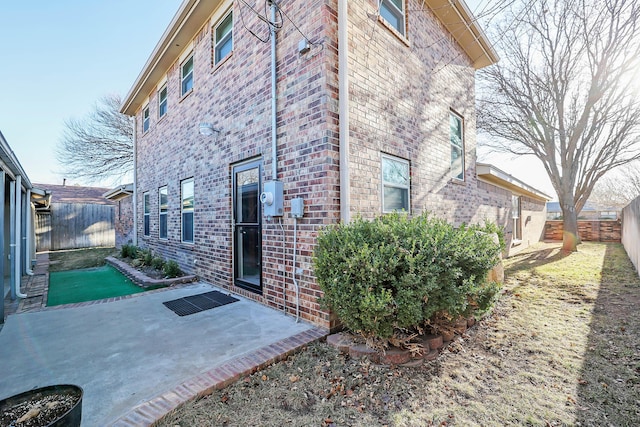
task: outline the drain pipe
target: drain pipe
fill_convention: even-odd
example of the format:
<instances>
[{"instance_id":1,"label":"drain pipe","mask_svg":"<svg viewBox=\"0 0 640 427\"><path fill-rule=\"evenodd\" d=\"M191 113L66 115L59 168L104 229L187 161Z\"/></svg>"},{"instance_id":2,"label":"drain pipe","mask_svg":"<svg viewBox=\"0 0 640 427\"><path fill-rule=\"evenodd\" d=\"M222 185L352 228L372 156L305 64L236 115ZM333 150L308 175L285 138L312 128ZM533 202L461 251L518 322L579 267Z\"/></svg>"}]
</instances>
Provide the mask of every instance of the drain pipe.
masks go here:
<instances>
[{"instance_id":1,"label":"drain pipe","mask_svg":"<svg viewBox=\"0 0 640 427\"><path fill-rule=\"evenodd\" d=\"M132 138L133 148L133 215L134 219L133 228L133 245L138 246L137 229L137 149L136 126L136 118L137 117L133 116L131 122L132 122L133 134Z\"/></svg>"},{"instance_id":2,"label":"drain pipe","mask_svg":"<svg viewBox=\"0 0 640 427\"><path fill-rule=\"evenodd\" d=\"M297 215L294 219L294 233L293 256L293 260L292 273L293 281L296 291L296 323L300 322L299 321L300 296L299 285L296 278L297 274L297 265L296 261L297 249L297 230L298 218Z\"/></svg>"},{"instance_id":3,"label":"drain pipe","mask_svg":"<svg viewBox=\"0 0 640 427\"><path fill-rule=\"evenodd\" d=\"M22 258L21 253L22 248L21 243L22 238L21 234L22 208L22 176L17 174L15 184L15 203L14 201L15 209L15 255L13 260L15 270L14 279L15 295L19 298L27 298L26 294L21 293L21 279L22 275L21 262Z\"/></svg>"},{"instance_id":4,"label":"drain pipe","mask_svg":"<svg viewBox=\"0 0 640 427\"><path fill-rule=\"evenodd\" d=\"M275 0L270 0L270 28L271 50L271 96L272 118L271 128L272 146L272 180L277 180L277 99L277 73L276 50L276 39L277 31L275 23L276 23L277 5Z\"/></svg>"},{"instance_id":5,"label":"drain pipe","mask_svg":"<svg viewBox=\"0 0 640 427\"><path fill-rule=\"evenodd\" d=\"M338 0L338 56L339 62L338 66L339 92L339 143L340 205L341 221L347 224L350 220L350 186L349 153L350 146L349 137L349 92L348 69L348 17L347 0Z\"/></svg>"},{"instance_id":6,"label":"drain pipe","mask_svg":"<svg viewBox=\"0 0 640 427\"><path fill-rule=\"evenodd\" d=\"M26 204L25 202L26 210L26 239L25 243L26 247L26 274L30 276L34 275L32 268L32 246L31 235L33 232L33 219L31 201L31 189L28 189L26 195Z\"/></svg>"}]
</instances>

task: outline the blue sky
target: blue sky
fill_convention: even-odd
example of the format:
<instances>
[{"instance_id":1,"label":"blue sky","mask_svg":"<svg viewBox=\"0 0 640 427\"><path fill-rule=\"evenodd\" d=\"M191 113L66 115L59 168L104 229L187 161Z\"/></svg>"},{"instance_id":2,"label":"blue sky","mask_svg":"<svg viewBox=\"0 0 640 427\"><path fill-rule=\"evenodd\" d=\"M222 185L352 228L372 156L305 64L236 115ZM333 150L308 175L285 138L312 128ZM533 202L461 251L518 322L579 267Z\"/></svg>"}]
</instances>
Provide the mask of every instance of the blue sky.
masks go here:
<instances>
[{"instance_id":1,"label":"blue sky","mask_svg":"<svg viewBox=\"0 0 640 427\"><path fill-rule=\"evenodd\" d=\"M106 1L90 0L22 1L0 0L0 129L31 180L40 183L61 183L63 176L55 158L55 147L64 128L64 120L71 118L81 118L90 112L98 99L110 93L126 94L179 6L182 0L114 0Z\"/></svg>"},{"instance_id":2,"label":"blue sky","mask_svg":"<svg viewBox=\"0 0 640 427\"><path fill-rule=\"evenodd\" d=\"M181 0L90 0L22 1L0 0L0 128L33 183L61 183L64 176L55 158L55 147L64 129L64 121L71 118L84 118L102 96L115 93L125 96L138 74L181 3ZM541 168L529 159L506 160L495 156L488 159L507 172L550 194L547 181L540 179ZM468 0L471 11L484 6L489 0ZM68 183L77 183L72 177L68 177Z\"/></svg>"}]
</instances>

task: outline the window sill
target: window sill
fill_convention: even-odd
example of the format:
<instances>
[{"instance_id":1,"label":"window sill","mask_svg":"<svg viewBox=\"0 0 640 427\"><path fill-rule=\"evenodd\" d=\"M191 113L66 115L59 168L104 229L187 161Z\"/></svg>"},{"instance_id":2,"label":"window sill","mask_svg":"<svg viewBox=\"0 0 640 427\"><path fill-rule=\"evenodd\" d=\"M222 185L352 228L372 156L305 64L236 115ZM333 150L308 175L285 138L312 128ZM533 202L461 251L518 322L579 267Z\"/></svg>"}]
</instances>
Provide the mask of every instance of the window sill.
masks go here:
<instances>
[{"instance_id":1,"label":"window sill","mask_svg":"<svg viewBox=\"0 0 640 427\"><path fill-rule=\"evenodd\" d=\"M514 240L516 239L512 240L511 245L513 247L521 245L523 241L521 240Z\"/></svg>"},{"instance_id":2,"label":"window sill","mask_svg":"<svg viewBox=\"0 0 640 427\"><path fill-rule=\"evenodd\" d=\"M212 74L214 73L220 68L228 61L230 60L230 59L233 55L233 49L229 54L220 61L217 63L212 64L212 68L211 72Z\"/></svg>"},{"instance_id":3,"label":"window sill","mask_svg":"<svg viewBox=\"0 0 640 427\"><path fill-rule=\"evenodd\" d=\"M385 20L382 16L378 14L377 19L380 24L381 24L386 28L398 39L404 44L408 47L411 47L411 44L409 40L403 35L394 27Z\"/></svg>"},{"instance_id":4,"label":"window sill","mask_svg":"<svg viewBox=\"0 0 640 427\"><path fill-rule=\"evenodd\" d=\"M450 178L450 182L457 185L466 185L466 180L462 179L463 180L456 178Z\"/></svg>"},{"instance_id":5,"label":"window sill","mask_svg":"<svg viewBox=\"0 0 640 427\"><path fill-rule=\"evenodd\" d=\"M192 94L194 90L193 89L193 88L188 91L188 92L181 96L179 103L181 103L183 101Z\"/></svg>"}]
</instances>

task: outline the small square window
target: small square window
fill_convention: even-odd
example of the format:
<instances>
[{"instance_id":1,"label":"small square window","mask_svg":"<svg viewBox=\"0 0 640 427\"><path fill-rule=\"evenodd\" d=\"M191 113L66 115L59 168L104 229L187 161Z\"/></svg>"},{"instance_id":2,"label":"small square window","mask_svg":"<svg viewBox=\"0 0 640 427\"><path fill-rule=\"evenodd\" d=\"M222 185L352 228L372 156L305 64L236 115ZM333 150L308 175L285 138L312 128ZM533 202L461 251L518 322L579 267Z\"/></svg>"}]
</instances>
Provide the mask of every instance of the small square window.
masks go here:
<instances>
[{"instance_id":1,"label":"small square window","mask_svg":"<svg viewBox=\"0 0 640 427\"><path fill-rule=\"evenodd\" d=\"M456 179L464 181L465 166L464 151L463 121L461 117L450 111L450 134L451 156L451 176Z\"/></svg>"},{"instance_id":2,"label":"small square window","mask_svg":"<svg viewBox=\"0 0 640 427\"><path fill-rule=\"evenodd\" d=\"M161 89L158 94L158 103L159 101L158 110L158 114L161 119L167 112L167 88L166 83Z\"/></svg>"},{"instance_id":3,"label":"small square window","mask_svg":"<svg viewBox=\"0 0 640 427\"><path fill-rule=\"evenodd\" d=\"M143 133L147 132L149 130L150 124L150 113L149 106L146 106L143 110Z\"/></svg>"},{"instance_id":4,"label":"small square window","mask_svg":"<svg viewBox=\"0 0 640 427\"><path fill-rule=\"evenodd\" d=\"M192 54L183 64L181 67L181 96L185 95L192 90L193 86L193 81L194 59Z\"/></svg>"},{"instance_id":5,"label":"small square window","mask_svg":"<svg viewBox=\"0 0 640 427\"><path fill-rule=\"evenodd\" d=\"M233 46L233 22L232 13L229 13L220 23L215 29L214 34L215 38L214 43L214 65L217 64L225 58L232 52Z\"/></svg>"},{"instance_id":6,"label":"small square window","mask_svg":"<svg viewBox=\"0 0 640 427\"><path fill-rule=\"evenodd\" d=\"M410 212L410 171L409 162L406 160L386 155L382 155L382 198L383 212L403 211Z\"/></svg>"},{"instance_id":7,"label":"small square window","mask_svg":"<svg viewBox=\"0 0 640 427\"><path fill-rule=\"evenodd\" d=\"M394 28L401 34L405 37L405 16L403 0L380 0L380 15Z\"/></svg>"}]
</instances>

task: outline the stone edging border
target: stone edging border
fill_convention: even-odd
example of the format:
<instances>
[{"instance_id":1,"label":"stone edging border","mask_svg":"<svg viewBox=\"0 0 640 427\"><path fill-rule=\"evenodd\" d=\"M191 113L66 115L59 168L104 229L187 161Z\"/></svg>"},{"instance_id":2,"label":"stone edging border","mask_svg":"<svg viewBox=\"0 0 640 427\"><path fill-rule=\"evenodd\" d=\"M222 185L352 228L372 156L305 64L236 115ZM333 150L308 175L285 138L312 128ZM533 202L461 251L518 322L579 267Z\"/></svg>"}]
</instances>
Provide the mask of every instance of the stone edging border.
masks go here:
<instances>
[{"instance_id":1,"label":"stone edging border","mask_svg":"<svg viewBox=\"0 0 640 427\"><path fill-rule=\"evenodd\" d=\"M114 427L152 426L159 420L185 403L194 399L211 394L215 390L224 388L242 378L284 359L311 343L322 339L327 336L328 331L315 327L310 329L263 347L257 350L235 358L197 376L192 378L170 390L138 405L125 414L108 425Z\"/></svg>"},{"instance_id":2,"label":"stone edging border","mask_svg":"<svg viewBox=\"0 0 640 427\"><path fill-rule=\"evenodd\" d=\"M163 286L172 286L176 284L195 282L197 279L196 275L188 275L176 278L158 279L153 279L126 263L114 257L110 256L104 259L109 264L117 269L135 283L144 288Z\"/></svg>"}]
</instances>

